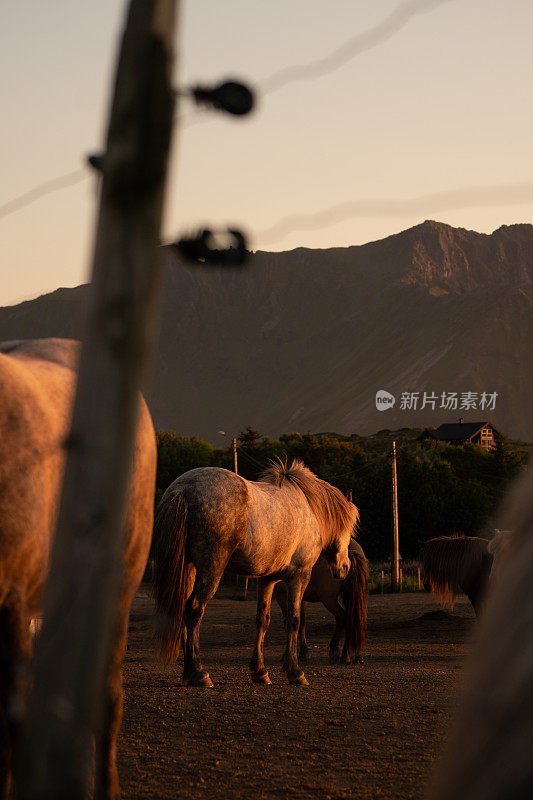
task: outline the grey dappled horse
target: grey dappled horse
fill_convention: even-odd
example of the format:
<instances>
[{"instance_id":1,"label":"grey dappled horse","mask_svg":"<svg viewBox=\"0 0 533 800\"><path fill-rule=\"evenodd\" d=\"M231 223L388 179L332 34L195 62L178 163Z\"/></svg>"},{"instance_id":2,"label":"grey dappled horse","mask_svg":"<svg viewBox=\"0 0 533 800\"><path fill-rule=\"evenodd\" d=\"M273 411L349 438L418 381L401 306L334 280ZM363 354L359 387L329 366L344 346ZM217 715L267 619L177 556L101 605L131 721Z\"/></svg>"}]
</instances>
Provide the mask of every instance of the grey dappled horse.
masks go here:
<instances>
[{"instance_id":1,"label":"grey dappled horse","mask_svg":"<svg viewBox=\"0 0 533 800\"><path fill-rule=\"evenodd\" d=\"M69 429L79 350L78 342L58 339L41 339L0 344L0 735L0 798L10 796L12 750L17 731L10 710L16 706L15 694L21 690L19 676L24 674L32 654L30 620L41 613L41 604L57 510L65 457L65 442ZM95 750L95 797L118 798L119 788L116 761L116 747L122 712L122 683L121 668L126 642L130 604L144 572L151 539L155 487L156 449L154 432L147 406L141 400L129 494L129 504L125 517L120 594L116 600L114 637L109 656L104 717Z\"/></svg>"},{"instance_id":2,"label":"grey dappled horse","mask_svg":"<svg viewBox=\"0 0 533 800\"><path fill-rule=\"evenodd\" d=\"M368 592L367 585L369 572L367 560L361 547L356 540L352 539L349 546L349 555L351 562L350 572L344 580L334 578L324 556L320 556L313 568L310 580L302 598L299 633L299 656L301 661L307 661L308 648L305 631L306 609L307 603L321 602L324 606L335 618L336 625L329 647L329 659L331 663L349 663L354 659L362 662L362 650L364 645L367 622L367 600ZM274 593L285 620L287 609L287 590L283 581L276 584ZM344 632L343 654L339 653L340 640Z\"/></svg>"},{"instance_id":3,"label":"grey dappled horse","mask_svg":"<svg viewBox=\"0 0 533 800\"><path fill-rule=\"evenodd\" d=\"M161 623L162 655L168 659L177 658L183 626L185 630L184 678L188 685L213 686L208 674L202 667L199 644L199 629L205 607L214 594L225 569L240 575L258 578L257 629L255 645L250 665L252 680L256 683L270 683L263 656L264 637L270 620L270 606L275 583L283 578L288 588L288 616L284 668L291 684L308 684L297 660L297 645L301 600L314 564L323 552L335 577L345 579L350 567L348 546L359 516L357 508L337 489L317 477L298 460L290 464L277 460L258 482L249 481L224 469L207 467L189 471L172 483L163 496L157 510L154 532L156 601Z\"/></svg>"}]
</instances>

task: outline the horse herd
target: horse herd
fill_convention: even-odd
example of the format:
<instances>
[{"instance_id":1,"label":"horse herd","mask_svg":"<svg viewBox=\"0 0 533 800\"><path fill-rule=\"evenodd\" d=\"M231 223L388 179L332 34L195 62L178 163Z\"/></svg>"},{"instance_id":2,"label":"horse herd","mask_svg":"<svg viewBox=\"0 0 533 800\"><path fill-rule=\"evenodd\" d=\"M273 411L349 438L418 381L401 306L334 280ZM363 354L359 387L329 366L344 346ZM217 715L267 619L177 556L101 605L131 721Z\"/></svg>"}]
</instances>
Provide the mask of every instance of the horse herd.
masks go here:
<instances>
[{"instance_id":1,"label":"horse herd","mask_svg":"<svg viewBox=\"0 0 533 800\"><path fill-rule=\"evenodd\" d=\"M184 683L196 686L213 686L200 656L199 631L205 607L216 591L225 570L257 579L258 588L255 642L249 666L253 683L270 684L263 649L273 595L283 611L286 633L283 667L291 685L308 684L300 663L306 659L305 603L322 601L335 618L335 629L330 645L330 661L360 659L365 636L368 563L355 537L359 513L351 498L313 474L302 462L276 461L256 483L219 468L196 468L177 478L164 493L153 520L156 461L155 436L147 408L140 399L137 436L130 483L129 504L124 521L121 593L116 612L114 639L108 668L106 721L96 743L95 795L112 799L119 796L116 744L122 713L121 666L126 644L129 607L142 577L154 531L155 587L159 639L163 658L175 660L181 645L184 652ZM58 503L80 345L68 340L50 339L0 344L0 662L0 798L9 796L11 782L10 766L17 730L10 714L20 672L32 656L31 619L39 615ZM422 550L427 586L449 600L456 591L465 591L477 612L490 574L493 556L484 540L437 540L429 541ZM345 638L342 654L338 648L343 633Z\"/></svg>"}]
</instances>

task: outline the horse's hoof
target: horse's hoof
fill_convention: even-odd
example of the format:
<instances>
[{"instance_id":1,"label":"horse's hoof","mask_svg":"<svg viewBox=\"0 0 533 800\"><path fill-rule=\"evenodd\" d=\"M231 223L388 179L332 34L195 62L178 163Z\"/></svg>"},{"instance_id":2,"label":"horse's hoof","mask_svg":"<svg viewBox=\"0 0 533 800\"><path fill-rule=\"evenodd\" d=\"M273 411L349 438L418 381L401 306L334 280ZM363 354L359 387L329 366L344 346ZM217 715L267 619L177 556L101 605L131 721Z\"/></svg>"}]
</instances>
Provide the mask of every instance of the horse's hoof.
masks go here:
<instances>
[{"instance_id":1,"label":"horse's hoof","mask_svg":"<svg viewBox=\"0 0 533 800\"><path fill-rule=\"evenodd\" d=\"M214 685L207 672L199 672L190 678L187 682L188 686L200 687L213 688Z\"/></svg>"},{"instance_id":2,"label":"horse's hoof","mask_svg":"<svg viewBox=\"0 0 533 800\"><path fill-rule=\"evenodd\" d=\"M256 684L265 684L263 685L272 684L270 679L267 671L265 670L260 672L252 675L252 682Z\"/></svg>"},{"instance_id":3,"label":"horse's hoof","mask_svg":"<svg viewBox=\"0 0 533 800\"><path fill-rule=\"evenodd\" d=\"M293 676L289 676L289 683L292 685L296 685L305 686L309 685L308 682L303 673L299 675Z\"/></svg>"}]
</instances>

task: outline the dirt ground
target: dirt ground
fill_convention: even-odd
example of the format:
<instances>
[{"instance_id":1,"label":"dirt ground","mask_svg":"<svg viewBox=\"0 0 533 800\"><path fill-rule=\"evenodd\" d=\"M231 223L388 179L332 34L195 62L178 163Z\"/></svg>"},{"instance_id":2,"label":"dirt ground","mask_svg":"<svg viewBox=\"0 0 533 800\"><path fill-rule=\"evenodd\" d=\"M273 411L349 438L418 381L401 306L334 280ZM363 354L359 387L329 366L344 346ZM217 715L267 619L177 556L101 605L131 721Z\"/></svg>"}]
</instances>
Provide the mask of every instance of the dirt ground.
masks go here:
<instances>
[{"instance_id":1,"label":"dirt ground","mask_svg":"<svg viewBox=\"0 0 533 800\"><path fill-rule=\"evenodd\" d=\"M274 607L265 650L272 686L251 685L247 667L253 641L255 602L230 599L235 590L226 589L208 605L200 633L204 664L216 686L213 690L181 687L181 663L167 669L156 662L152 633L153 607L149 594L141 592L135 599L131 618L129 648L125 660L126 703L119 753L119 766L124 797L133 800L165 798L215 799L220 798L370 799L422 798L431 768L443 739L445 726L453 710L474 625L474 616L466 599L457 602L452 617L423 619L422 614L439 609L434 599L425 593L369 597L369 626L365 662L361 665L329 665L327 647L334 621L322 606L308 605L308 637L311 657L305 669L310 687L289 687L280 665L284 634L279 609Z\"/></svg>"}]
</instances>

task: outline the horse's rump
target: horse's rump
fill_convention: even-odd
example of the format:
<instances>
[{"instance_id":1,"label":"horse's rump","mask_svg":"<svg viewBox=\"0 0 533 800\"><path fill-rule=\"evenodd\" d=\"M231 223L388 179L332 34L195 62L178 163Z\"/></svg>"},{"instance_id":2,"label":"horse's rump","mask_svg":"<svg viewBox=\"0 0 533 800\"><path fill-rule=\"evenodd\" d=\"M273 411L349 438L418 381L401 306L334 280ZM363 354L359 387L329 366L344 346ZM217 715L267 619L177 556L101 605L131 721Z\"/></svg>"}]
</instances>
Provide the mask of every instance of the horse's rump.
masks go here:
<instances>
[{"instance_id":1,"label":"horse's rump","mask_svg":"<svg viewBox=\"0 0 533 800\"><path fill-rule=\"evenodd\" d=\"M57 514L65 456L65 441L69 431L80 344L72 340L42 339L0 343L0 481L2 488L0 495L0 553L2 560L2 593L12 586L24 597L31 615L40 612L41 589L46 576L48 557ZM136 589L144 568L142 562L148 552L152 522L156 459L155 435L148 410L141 400L125 527L126 533L123 584L124 593L130 595Z\"/></svg>"},{"instance_id":2,"label":"horse's rump","mask_svg":"<svg viewBox=\"0 0 533 800\"><path fill-rule=\"evenodd\" d=\"M23 687L15 678L18 668L30 663L32 646L29 623L41 611L42 591L47 577L49 556L56 523L66 451L66 439L69 434L80 346L74 341L54 339L0 343L0 647L3 662L0 677L0 794L4 798L8 767L16 740L8 708L21 704ZM113 629L109 647L105 680L105 712L100 730L95 731L95 769L94 793L100 795L104 786L117 785L115 759L117 738L122 712L121 666L126 642L130 604L144 572L151 539L156 469L156 446L154 430L147 407L141 399L123 528L122 557L119 565L120 587L113 610ZM100 387L95 386L95 403ZM98 447L98 441L88 444ZM108 492L115 491L111 483Z\"/></svg>"},{"instance_id":3,"label":"horse's rump","mask_svg":"<svg viewBox=\"0 0 533 800\"><path fill-rule=\"evenodd\" d=\"M471 586L478 586L487 567L492 558L487 549L488 540L479 537L443 536L426 541L420 550L420 556L424 577L432 591L443 605L453 606L456 595L464 591Z\"/></svg>"}]
</instances>

